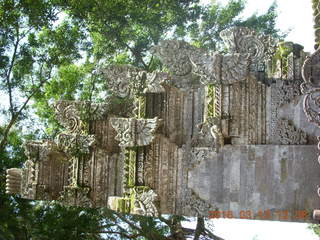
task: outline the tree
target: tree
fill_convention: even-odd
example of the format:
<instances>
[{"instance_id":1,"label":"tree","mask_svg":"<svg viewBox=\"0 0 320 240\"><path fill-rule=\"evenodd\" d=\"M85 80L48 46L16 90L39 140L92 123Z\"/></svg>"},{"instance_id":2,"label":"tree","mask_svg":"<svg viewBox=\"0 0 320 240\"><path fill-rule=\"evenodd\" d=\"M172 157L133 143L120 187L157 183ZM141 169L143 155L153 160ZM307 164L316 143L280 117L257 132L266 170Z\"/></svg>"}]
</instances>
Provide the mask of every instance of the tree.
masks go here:
<instances>
[{"instance_id":1,"label":"tree","mask_svg":"<svg viewBox=\"0 0 320 240\"><path fill-rule=\"evenodd\" d=\"M240 19L239 16L245 5L243 0L232 0L224 7L215 3L208 6L201 6L198 0L166 0L162 1L146 0L116 0L112 1L98 0L93 1L81 0L0 0L0 91L5 93L7 105L0 110L4 121L0 129L0 214L0 239L100 239L104 238L115 239L186 239L190 237L196 239L219 239L206 224L205 218L197 218L196 229L184 228L181 223L185 218L174 216L155 218L125 215L105 209L85 209L70 207L63 207L54 203L32 202L4 194L4 175L7 168L20 166L26 160L21 146L24 140L36 138L33 127L22 133L24 121L35 117L27 111L33 109L39 117L46 131L44 137L53 139L59 126L53 116L52 101L62 98L66 100L80 99L89 101L103 99L100 95L106 90L93 71L102 63L128 63L148 71L160 70L162 67L160 61L150 53L150 48L163 39L174 37L191 41L193 45L213 50L222 50L219 33L222 29L235 25L245 25L278 37L279 32L275 27L275 5L272 5L266 14L259 16L255 15L245 20Z\"/></svg>"}]
</instances>

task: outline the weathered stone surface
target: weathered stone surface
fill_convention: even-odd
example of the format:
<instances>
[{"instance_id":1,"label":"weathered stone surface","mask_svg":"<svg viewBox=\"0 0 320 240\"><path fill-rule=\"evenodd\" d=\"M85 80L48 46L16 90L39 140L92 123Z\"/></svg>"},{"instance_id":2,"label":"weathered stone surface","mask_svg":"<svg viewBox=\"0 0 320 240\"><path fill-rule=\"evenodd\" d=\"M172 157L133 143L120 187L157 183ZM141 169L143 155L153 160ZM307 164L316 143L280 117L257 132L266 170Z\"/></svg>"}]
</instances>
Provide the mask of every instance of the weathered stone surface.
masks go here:
<instances>
[{"instance_id":1,"label":"weathered stone surface","mask_svg":"<svg viewBox=\"0 0 320 240\"><path fill-rule=\"evenodd\" d=\"M66 205L93 207L107 206L118 211L155 217L161 214L178 214L190 216L209 216L211 211L231 211L234 217L242 218L244 214L257 219L260 210L274 212L268 220L281 220L276 215L276 211L289 211L288 220L312 222L311 218L299 219L292 215L298 210L310 211L319 207L317 183L319 176L316 160L318 153L316 136L320 134L319 100L320 94L318 78L319 51L305 62L302 75L300 70L305 53L292 43L291 53L270 68L269 64L275 49L273 39L244 28L232 28L221 33L231 51L227 55L199 49L185 42L172 40L163 41L153 49L170 72L149 73L128 65L103 67L100 72L114 98L109 96L104 104L60 101L56 104L57 119L66 129L52 142L28 142L25 147L28 160L22 169L8 169L7 174L7 192L31 199L58 200ZM303 82L301 92L298 85ZM316 123L312 126L308 121Z\"/></svg>"}]
</instances>

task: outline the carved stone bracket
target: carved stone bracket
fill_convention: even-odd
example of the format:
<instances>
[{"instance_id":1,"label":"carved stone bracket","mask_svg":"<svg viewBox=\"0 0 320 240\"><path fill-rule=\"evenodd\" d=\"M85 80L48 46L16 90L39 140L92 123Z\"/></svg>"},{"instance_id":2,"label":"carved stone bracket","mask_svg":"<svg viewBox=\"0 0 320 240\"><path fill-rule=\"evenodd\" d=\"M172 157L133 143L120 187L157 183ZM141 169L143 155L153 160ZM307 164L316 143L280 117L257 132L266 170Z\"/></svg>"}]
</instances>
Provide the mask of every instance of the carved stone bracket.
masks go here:
<instances>
[{"instance_id":1,"label":"carved stone bracket","mask_svg":"<svg viewBox=\"0 0 320 240\"><path fill-rule=\"evenodd\" d=\"M247 78L249 62L246 55L236 53L227 55L222 55L216 52L209 52L205 50L197 48L183 41L171 40L162 41L158 46L153 48L154 52L159 56L164 64L170 71L173 75L171 83L175 86L182 89L188 89L196 86L200 84L206 85L211 84L230 84L236 82L243 81Z\"/></svg>"},{"instance_id":2,"label":"carved stone bracket","mask_svg":"<svg viewBox=\"0 0 320 240\"><path fill-rule=\"evenodd\" d=\"M155 137L155 133L161 122L157 117L152 119L146 119L124 118L112 118L110 119L112 127L117 131L117 135L116 135L115 139L119 141L119 146L123 147L127 147L142 146L148 145L152 142Z\"/></svg>"},{"instance_id":3,"label":"carved stone bracket","mask_svg":"<svg viewBox=\"0 0 320 240\"><path fill-rule=\"evenodd\" d=\"M108 111L108 104L104 104L100 103L97 104L88 102L80 101L57 101L55 105L55 110L56 118L62 126L63 126L67 129L69 133L73 133L80 134L88 131L87 126L88 128L86 121L91 120L96 120L105 119Z\"/></svg>"},{"instance_id":4,"label":"carved stone bracket","mask_svg":"<svg viewBox=\"0 0 320 240\"><path fill-rule=\"evenodd\" d=\"M289 120L285 119L280 119L278 122L278 126L276 134L278 136L278 140L279 144L289 145L303 145L307 143L307 134L301 130L296 128Z\"/></svg>"}]
</instances>

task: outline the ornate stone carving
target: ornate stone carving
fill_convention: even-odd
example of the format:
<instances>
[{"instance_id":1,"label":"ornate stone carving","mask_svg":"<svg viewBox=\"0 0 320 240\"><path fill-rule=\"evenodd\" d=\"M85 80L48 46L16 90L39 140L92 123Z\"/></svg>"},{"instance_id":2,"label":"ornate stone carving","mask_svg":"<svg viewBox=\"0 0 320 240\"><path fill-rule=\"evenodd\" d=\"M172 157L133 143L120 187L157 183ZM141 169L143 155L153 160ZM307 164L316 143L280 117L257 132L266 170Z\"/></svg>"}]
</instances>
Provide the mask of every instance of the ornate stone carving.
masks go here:
<instances>
[{"instance_id":1,"label":"ornate stone carving","mask_svg":"<svg viewBox=\"0 0 320 240\"><path fill-rule=\"evenodd\" d=\"M134 207L132 213L146 216L157 217L159 214L157 206L157 201L158 197L156 193L151 189L150 190L144 191L136 191L134 203Z\"/></svg>"},{"instance_id":2,"label":"ornate stone carving","mask_svg":"<svg viewBox=\"0 0 320 240\"><path fill-rule=\"evenodd\" d=\"M252 70L257 71L264 70L263 62L269 59L275 53L276 47L276 43L271 37L256 33L256 32L248 28L244 27L232 27L221 31L220 35L229 49L233 53L238 53L246 55L250 58L251 62L251 66ZM263 69L260 68L263 67Z\"/></svg>"},{"instance_id":3,"label":"ornate stone carving","mask_svg":"<svg viewBox=\"0 0 320 240\"><path fill-rule=\"evenodd\" d=\"M143 92L146 93L158 93L165 92L165 90L164 85L169 83L171 78L170 78L169 74L162 72L155 72L151 73L146 73L146 86Z\"/></svg>"},{"instance_id":4,"label":"ornate stone carving","mask_svg":"<svg viewBox=\"0 0 320 240\"><path fill-rule=\"evenodd\" d=\"M240 54L226 55L224 56L216 52L209 52L205 50L197 48L183 41L167 40L161 42L159 46L154 47L156 54L160 57L162 61L175 76L172 80L172 84L180 88L191 88L198 85L199 82L205 85L210 84L230 84L234 82L242 81L246 79L248 72L249 61L246 57L247 55ZM179 81L188 81L184 84ZM195 78L199 75L200 79ZM180 79L182 76L184 76L184 79ZM178 81L175 78L180 80Z\"/></svg>"},{"instance_id":5,"label":"ornate stone carving","mask_svg":"<svg viewBox=\"0 0 320 240\"><path fill-rule=\"evenodd\" d=\"M192 72L196 75L200 76L200 82L205 85L210 84L220 84L221 82L221 68L223 56L220 54L215 52L211 53L208 52L203 50L198 49L194 49L193 51L188 54L191 62L192 64Z\"/></svg>"},{"instance_id":6,"label":"ornate stone carving","mask_svg":"<svg viewBox=\"0 0 320 240\"><path fill-rule=\"evenodd\" d=\"M297 97L301 95L301 92L300 87L301 81L295 80L297 81L293 81L283 80L282 81L278 81L277 88L278 93L277 94L279 97L279 105L286 104L287 104L293 100Z\"/></svg>"},{"instance_id":7,"label":"ornate stone carving","mask_svg":"<svg viewBox=\"0 0 320 240\"><path fill-rule=\"evenodd\" d=\"M223 57L221 73L221 83L224 84L231 84L242 81L245 81L248 76L248 72L249 62L245 55L241 54L234 54L230 55L224 55Z\"/></svg>"},{"instance_id":8,"label":"ornate stone carving","mask_svg":"<svg viewBox=\"0 0 320 240\"><path fill-rule=\"evenodd\" d=\"M142 146L149 145L153 140L155 136L155 133L160 124L161 120L160 121L157 117L152 119L146 119L124 118L112 118L110 119L112 127L117 131L117 135L116 135L115 139L119 141L119 146L124 147Z\"/></svg>"},{"instance_id":9,"label":"ornate stone carving","mask_svg":"<svg viewBox=\"0 0 320 240\"><path fill-rule=\"evenodd\" d=\"M90 189L91 188L85 187L69 186L65 186L63 191L60 194L60 196L58 200L64 205L71 206L92 207L93 206L92 202L88 196Z\"/></svg>"},{"instance_id":10,"label":"ornate stone carving","mask_svg":"<svg viewBox=\"0 0 320 240\"><path fill-rule=\"evenodd\" d=\"M199 197L192 189L188 188L186 190L184 202L184 210L185 212L189 212L192 216L204 217L209 215L209 211L213 211L213 207L208 203Z\"/></svg>"},{"instance_id":11,"label":"ornate stone carving","mask_svg":"<svg viewBox=\"0 0 320 240\"><path fill-rule=\"evenodd\" d=\"M57 142L58 148L65 152L65 153L69 153L71 155L79 156L79 154L88 154L90 150L90 147L94 145L96 141L95 136L93 135L88 135L70 134L62 133L57 136Z\"/></svg>"},{"instance_id":12,"label":"ornate stone carving","mask_svg":"<svg viewBox=\"0 0 320 240\"><path fill-rule=\"evenodd\" d=\"M289 120L285 119L280 119L278 122L277 134L279 143L281 144L288 145L303 145L307 143L307 134L301 130L296 128Z\"/></svg>"},{"instance_id":13,"label":"ornate stone carving","mask_svg":"<svg viewBox=\"0 0 320 240\"><path fill-rule=\"evenodd\" d=\"M320 128L320 110L319 112L320 106L320 47L318 50L305 60L302 70L302 76L304 81L301 85L301 90L304 95L305 93L304 102L304 111L309 121L315 124Z\"/></svg>"},{"instance_id":14,"label":"ornate stone carving","mask_svg":"<svg viewBox=\"0 0 320 240\"><path fill-rule=\"evenodd\" d=\"M124 98L127 97L132 96L138 93L142 93L145 85L146 77L146 72L134 67L130 65L111 65L104 68L100 69L100 71L108 80L107 84L108 88L116 95Z\"/></svg>"},{"instance_id":15,"label":"ornate stone carving","mask_svg":"<svg viewBox=\"0 0 320 240\"><path fill-rule=\"evenodd\" d=\"M318 0L314 0L313 2L312 0L312 4L314 19L314 27L315 33L314 31L315 37L315 49L318 49L320 41L320 2Z\"/></svg>"},{"instance_id":16,"label":"ornate stone carving","mask_svg":"<svg viewBox=\"0 0 320 240\"><path fill-rule=\"evenodd\" d=\"M159 56L164 65L168 67L171 73L178 76L185 76L191 73L192 67L192 65L189 59L189 56L190 52L195 50L195 47L193 47L189 44L183 41L171 40L162 40L159 45L154 47L153 48L154 53Z\"/></svg>"},{"instance_id":17,"label":"ornate stone carving","mask_svg":"<svg viewBox=\"0 0 320 240\"><path fill-rule=\"evenodd\" d=\"M64 126L68 131L70 133L80 134L88 131L87 126L85 122L89 120L98 120L105 119L108 111L108 104L98 103L96 104L88 102L82 101L65 101L61 100L56 102L55 106L55 110L56 118L62 126Z\"/></svg>"},{"instance_id":18,"label":"ornate stone carving","mask_svg":"<svg viewBox=\"0 0 320 240\"><path fill-rule=\"evenodd\" d=\"M218 118L208 118L207 121L197 126L199 131L197 135L192 141L192 145L194 146L201 147L209 147L215 151L217 152L224 145L224 141L223 136L221 130L221 126L220 119Z\"/></svg>"}]
</instances>

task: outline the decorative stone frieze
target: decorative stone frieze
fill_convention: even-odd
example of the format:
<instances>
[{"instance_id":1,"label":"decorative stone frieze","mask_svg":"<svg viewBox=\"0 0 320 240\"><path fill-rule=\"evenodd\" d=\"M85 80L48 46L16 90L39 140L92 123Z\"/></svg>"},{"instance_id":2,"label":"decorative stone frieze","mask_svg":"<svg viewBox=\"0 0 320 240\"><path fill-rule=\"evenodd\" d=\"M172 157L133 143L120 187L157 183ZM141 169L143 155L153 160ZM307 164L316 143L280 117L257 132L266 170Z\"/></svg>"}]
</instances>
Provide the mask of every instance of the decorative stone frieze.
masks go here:
<instances>
[{"instance_id":1,"label":"decorative stone frieze","mask_svg":"<svg viewBox=\"0 0 320 240\"><path fill-rule=\"evenodd\" d=\"M256 71L264 71L264 62L271 59L271 58L276 51L277 42L269 36L266 36L262 34L258 34L258 33L248 28L244 27L232 27L221 31L220 36L224 41L230 52L235 53L239 53L246 56L250 59L251 63L251 70Z\"/></svg>"},{"instance_id":2,"label":"decorative stone frieze","mask_svg":"<svg viewBox=\"0 0 320 240\"><path fill-rule=\"evenodd\" d=\"M127 147L142 146L148 145L152 142L155 137L156 130L160 125L161 121L157 117L153 119L145 119L123 118L114 118L110 119L112 127L117 131L117 135L116 135L115 139L119 141L119 146L123 147Z\"/></svg>"},{"instance_id":3,"label":"decorative stone frieze","mask_svg":"<svg viewBox=\"0 0 320 240\"><path fill-rule=\"evenodd\" d=\"M302 76L304 81L301 85L301 90L304 95L304 111L309 121L320 127L320 116L319 112L320 106L320 70L319 66L320 62L320 48L309 57L307 57L302 69Z\"/></svg>"},{"instance_id":4,"label":"decorative stone frieze","mask_svg":"<svg viewBox=\"0 0 320 240\"><path fill-rule=\"evenodd\" d=\"M138 188L133 190L136 191L134 201L134 206L132 210L132 213L141 215L146 216L157 217L159 214L157 204L158 199L158 195L151 189L142 191L139 191Z\"/></svg>"},{"instance_id":5,"label":"decorative stone frieze","mask_svg":"<svg viewBox=\"0 0 320 240\"><path fill-rule=\"evenodd\" d=\"M146 72L139 69L130 65L110 65L100 70L107 80L107 85L108 89L112 91L116 95L123 98L128 97L132 97L137 94L142 93L144 89L146 78Z\"/></svg>"}]
</instances>

